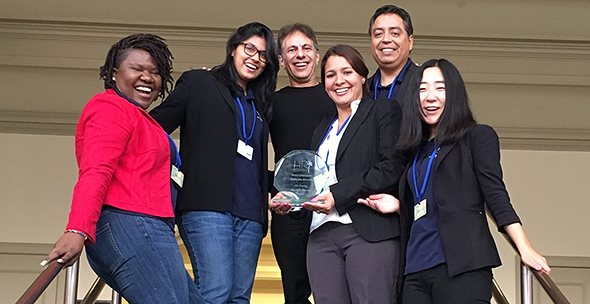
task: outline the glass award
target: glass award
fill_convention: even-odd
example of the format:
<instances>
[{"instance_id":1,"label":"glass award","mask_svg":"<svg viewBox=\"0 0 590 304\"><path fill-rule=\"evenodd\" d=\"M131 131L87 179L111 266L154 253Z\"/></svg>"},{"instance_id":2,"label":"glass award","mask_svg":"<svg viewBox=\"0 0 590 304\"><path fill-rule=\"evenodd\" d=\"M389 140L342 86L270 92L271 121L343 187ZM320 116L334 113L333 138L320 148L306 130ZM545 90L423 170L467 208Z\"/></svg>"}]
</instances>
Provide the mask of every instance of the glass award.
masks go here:
<instances>
[{"instance_id":1,"label":"glass award","mask_svg":"<svg viewBox=\"0 0 590 304\"><path fill-rule=\"evenodd\" d=\"M276 163L274 174L274 186L285 198L274 198L272 202L285 202L291 204L295 210L300 209L302 203L311 201L311 199L329 189L329 172L328 167L324 159L323 159L313 151L307 150L293 150L287 154Z\"/></svg>"}]
</instances>

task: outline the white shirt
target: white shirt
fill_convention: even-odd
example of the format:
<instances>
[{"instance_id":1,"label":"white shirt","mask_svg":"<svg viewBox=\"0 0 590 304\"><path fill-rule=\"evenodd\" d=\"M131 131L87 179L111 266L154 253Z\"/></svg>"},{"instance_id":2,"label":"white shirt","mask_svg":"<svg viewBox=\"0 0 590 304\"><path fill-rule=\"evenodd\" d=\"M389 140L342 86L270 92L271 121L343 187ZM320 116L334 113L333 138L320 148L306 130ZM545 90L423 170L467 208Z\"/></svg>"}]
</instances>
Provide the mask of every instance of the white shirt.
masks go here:
<instances>
[{"instance_id":1,"label":"white shirt","mask_svg":"<svg viewBox=\"0 0 590 304\"><path fill-rule=\"evenodd\" d=\"M335 164L339 143L349 124L357 110L361 100L357 100L352 102L350 106L352 111L350 116L340 130L338 130L338 118L333 122L328 131L317 152L326 162L328 166L330 174L334 177L332 184L337 183L336 174L336 168ZM339 222L343 224L352 224L352 220L347 212L340 216L335 206L328 214L318 213L313 212L312 222L310 228L310 233L322 225L327 222Z\"/></svg>"}]
</instances>

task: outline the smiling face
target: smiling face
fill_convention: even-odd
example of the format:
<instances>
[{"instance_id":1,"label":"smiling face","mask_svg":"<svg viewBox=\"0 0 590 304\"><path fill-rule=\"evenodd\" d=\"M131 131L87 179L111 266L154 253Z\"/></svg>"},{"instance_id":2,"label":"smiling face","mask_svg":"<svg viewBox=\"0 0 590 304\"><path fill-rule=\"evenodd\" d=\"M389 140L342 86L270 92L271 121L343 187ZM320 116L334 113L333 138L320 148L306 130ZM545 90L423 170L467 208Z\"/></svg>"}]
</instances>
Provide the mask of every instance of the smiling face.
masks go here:
<instances>
[{"instance_id":1,"label":"smiling face","mask_svg":"<svg viewBox=\"0 0 590 304\"><path fill-rule=\"evenodd\" d=\"M436 132L436 128L439 122L445 107L446 97L446 93L445 80L439 67L431 67L424 70L420 87L420 108L423 120L431 127L431 136L434 136Z\"/></svg>"},{"instance_id":2,"label":"smiling face","mask_svg":"<svg viewBox=\"0 0 590 304\"><path fill-rule=\"evenodd\" d=\"M298 87L309 86L317 84L316 77L316 69L319 62L319 55L317 50L315 49L313 41L304 34L298 31L287 36L282 43L282 53L279 57L279 61L281 65L286 71L289 77L290 85L294 87Z\"/></svg>"},{"instance_id":3,"label":"smiling face","mask_svg":"<svg viewBox=\"0 0 590 304\"><path fill-rule=\"evenodd\" d=\"M408 36L407 32L404 26L403 19L399 16L395 14L383 14L376 18L375 22L371 30L371 50L373 58L381 69L388 70L401 70L405 64L413 47L413 36Z\"/></svg>"},{"instance_id":4,"label":"smiling face","mask_svg":"<svg viewBox=\"0 0 590 304\"><path fill-rule=\"evenodd\" d=\"M249 82L257 78L261 74L267 64L260 60L260 52L266 51L266 41L263 37L257 36L252 36L244 41L232 52L233 61L239 77L238 80L238 84L245 90ZM253 46L258 52L251 56L245 53L246 44L251 47Z\"/></svg>"},{"instance_id":5,"label":"smiling face","mask_svg":"<svg viewBox=\"0 0 590 304\"><path fill-rule=\"evenodd\" d=\"M127 51L126 57L121 63L119 67L114 69L112 74L115 79L116 87L122 94L138 103L146 110L159 95L162 84L162 80L155 62L151 55L147 51L140 49L131 49Z\"/></svg>"},{"instance_id":6,"label":"smiling face","mask_svg":"<svg viewBox=\"0 0 590 304\"><path fill-rule=\"evenodd\" d=\"M350 105L353 101L361 99L363 95L363 83L365 79L355 71L349 62L343 56L332 55L327 60L325 64L325 70L324 83L326 91L337 107L342 108L350 107Z\"/></svg>"}]
</instances>

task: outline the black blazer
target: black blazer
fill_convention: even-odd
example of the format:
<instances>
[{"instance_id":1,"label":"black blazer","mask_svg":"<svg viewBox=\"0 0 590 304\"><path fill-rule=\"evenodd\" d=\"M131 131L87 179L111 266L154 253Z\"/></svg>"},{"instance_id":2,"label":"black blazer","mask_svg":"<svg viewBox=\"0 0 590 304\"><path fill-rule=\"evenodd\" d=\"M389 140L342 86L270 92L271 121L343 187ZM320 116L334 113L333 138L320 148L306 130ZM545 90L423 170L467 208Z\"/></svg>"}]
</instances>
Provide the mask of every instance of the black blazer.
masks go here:
<instances>
[{"instance_id":1,"label":"black blazer","mask_svg":"<svg viewBox=\"0 0 590 304\"><path fill-rule=\"evenodd\" d=\"M340 215L349 213L355 228L362 237L368 241L375 242L399 236L400 232L399 214L382 214L364 205L356 203L358 198L364 198L371 194L394 191L405 165L405 161L397 156L394 148L398 138L401 119L401 109L397 103L384 100L373 101L367 97L363 97L355 114L352 118L340 141L336 157L336 173L338 182L330 187L335 200L335 206ZM315 130L312 139L312 149L316 152L335 117L323 121Z\"/></svg>"},{"instance_id":2,"label":"black blazer","mask_svg":"<svg viewBox=\"0 0 590 304\"><path fill-rule=\"evenodd\" d=\"M504 226L521 221L512 206L502 178L502 171L500 163L500 153L498 136L492 128L486 125L476 125L458 142L441 146L435 161L432 180L435 199L438 206L438 228L450 276L485 267L496 267L502 265L486 219L485 205L489 209L501 232ZM410 161L399 183L400 189L400 212L402 223L402 256L405 257L410 229L413 222L413 211L414 199L412 191L407 182L407 173L411 166Z\"/></svg>"},{"instance_id":3,"label":"black blazer","mask_svg":"<svg viewBox=\"0 0 590 304\"><path fill-rule=\"evenodd\" d=\"M227 86L218 81L209 71L201 70L192 70L186 72L178 79L175 88L162 104L155 108L150 113L166 132L171 133L180 126L182 170L185 175L183 188L179 193L176 211L197 210L227 212L233 200L234 190L234 168L238 139L238 134L236 124L236 116L239 110ZM267 227L267 209L268 205L267 196L267 156L268 126L263 116L262 163L262 209L263 227ZM258 109L259 113L263 113L262 109Z\"/></svg>"}]
</instances>

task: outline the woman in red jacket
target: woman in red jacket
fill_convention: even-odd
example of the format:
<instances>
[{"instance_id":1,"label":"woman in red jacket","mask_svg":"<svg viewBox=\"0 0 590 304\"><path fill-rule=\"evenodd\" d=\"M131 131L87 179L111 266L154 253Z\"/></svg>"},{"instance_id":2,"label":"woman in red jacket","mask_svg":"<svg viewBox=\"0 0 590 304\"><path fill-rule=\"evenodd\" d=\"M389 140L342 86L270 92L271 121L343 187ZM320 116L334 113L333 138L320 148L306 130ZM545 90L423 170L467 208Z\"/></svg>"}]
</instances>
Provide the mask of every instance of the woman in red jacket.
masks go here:
<instances>
[{"instance_id":1,"label":"woman in red jacket","mask_svg":"<svg viewBox=\"0 0 590 304\"><path fill-rule=\"evenodd\" d=\"M79 178L74 190L70 216L65 232L58 240L42 265L55 259L60 263L71 264L76 261L85 245L89 263L95 272L130 303L198 303L200 298L196 286L185 269L174 232L174 209L177 187L182 186L182 174L178 173L181 163L175 144L159 125L146 111L153 101L169 92L172 82L172 55L162 37L148 34L138 34L124 38L112 46L100 71L106 91L95 95L84 108L76 129L76 156L79 168Z\"/></svg>"}]
</instances>

